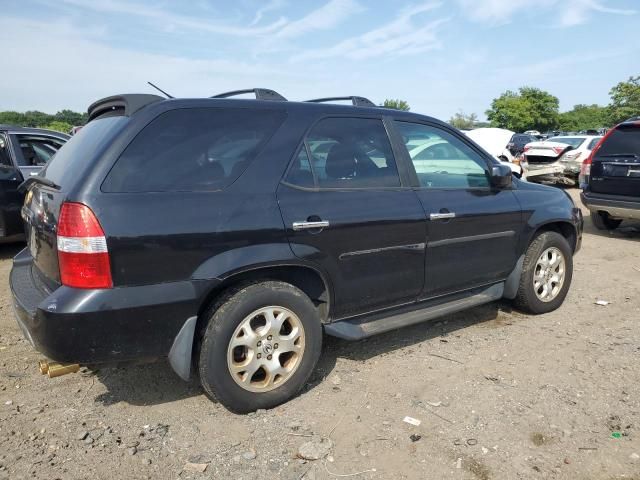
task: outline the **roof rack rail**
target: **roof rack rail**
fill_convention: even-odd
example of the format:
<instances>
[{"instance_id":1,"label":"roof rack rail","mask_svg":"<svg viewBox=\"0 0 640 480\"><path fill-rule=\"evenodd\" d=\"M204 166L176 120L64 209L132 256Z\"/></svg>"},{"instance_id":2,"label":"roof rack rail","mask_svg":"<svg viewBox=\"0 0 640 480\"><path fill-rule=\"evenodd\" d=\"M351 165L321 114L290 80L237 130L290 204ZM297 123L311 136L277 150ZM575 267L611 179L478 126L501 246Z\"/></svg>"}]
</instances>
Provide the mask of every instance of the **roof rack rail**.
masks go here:
<instances>
[{"instance_id":1,"label":"roof rack rail","mask_svg":"<svg viewBox=\"0 0 640 480\"><path fill-rule=\"evenodd\" d=\"M251 89L245 89L226 92L215 95L209 98L227 98L233 96L249 93L254 93L257 100L280 101L287 101L287 99L283 96L273 90L269 89L261 88L255 88Z\"/></svg>"},{"instance_id":2,"label":"roof rack rail","mask_svg":"<svg viewBox=\"0 0 640 480\"><path fill-rule=\"evenodd\" d=\"M340 100L350 100L354 106L378 107L368 99L364 97L358 96L345 96L343 97L331 97L321 98L306 100L306 102L316 103L320 103L329 102Z\"/></svg>"}]
</instances>

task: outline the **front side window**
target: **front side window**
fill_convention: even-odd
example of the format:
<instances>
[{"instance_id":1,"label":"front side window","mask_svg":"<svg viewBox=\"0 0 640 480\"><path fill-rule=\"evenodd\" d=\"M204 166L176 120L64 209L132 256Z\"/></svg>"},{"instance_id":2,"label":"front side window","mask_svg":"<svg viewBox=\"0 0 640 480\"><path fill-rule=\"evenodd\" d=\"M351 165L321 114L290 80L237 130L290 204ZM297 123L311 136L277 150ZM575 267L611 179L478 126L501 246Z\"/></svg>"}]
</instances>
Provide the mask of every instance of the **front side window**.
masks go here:
<instances>
[{"instance_id":1,"label":"front side window","mask_svg":"<svg viewBox=\"0 0 640 480\"><path fill-rule=\"evenodd\" d=\"M438 127L412 123L395 121L395 125L403 139L417 176L421 187L430 188L489 188L490 184L488 168L486 161L465 143L450 133Z\"/></svg>"},{"instance_id":2,"label":"front side window","mask_svg":"<svg viewBox=\"0 0 640 480\"><path fill-rule=\"evenodd\" d=\"M381 120L360 118L326 118L317 123L306 138L305 147L309 154L318 188L365 188L400 187L400 181L396 164L385 128Z\"/></svg>"},{"instance_id":3,"label":"front side window","mask_svg":"<svg viewBox=\"0 0 640 480\"><path fill-rule=\"evenodd\" d=\"M145 127L127 147L118 160L105 180L102 189L109 192L198 191L218 190L228 186L239 177L258 154L286 117L282 110L265 110L234 108L193 108L172 110L162 114Z\"/></svg>"}]
</instances>

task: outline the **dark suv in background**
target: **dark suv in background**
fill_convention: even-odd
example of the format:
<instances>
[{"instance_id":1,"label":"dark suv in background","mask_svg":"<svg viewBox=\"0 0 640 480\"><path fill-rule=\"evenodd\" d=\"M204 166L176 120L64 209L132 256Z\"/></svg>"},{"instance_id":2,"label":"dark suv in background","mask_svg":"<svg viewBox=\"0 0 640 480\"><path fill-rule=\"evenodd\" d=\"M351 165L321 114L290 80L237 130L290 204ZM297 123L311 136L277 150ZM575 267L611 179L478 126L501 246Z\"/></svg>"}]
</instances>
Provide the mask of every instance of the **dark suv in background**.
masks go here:
<instances>
[{"instance_id":1,"label":"dark suv in background","mask_svg":"<svg viewBox=\"0 0 640 480\"><path fill-rule=\"evenodd\" d=\"M234 92L207 99L165 99L152 95L121 95L100 100L89 108L89 123L64 146L39 177L31 178L23 212L28 231L28 247L16 256L10 278L18 321L26 337L45 355L63 365L44 361L40 367L52 377L79 365L164 357L184 380L195 370L205 391L237 413L272 407L293 397L304 386L320 355L323 333L354 340L503 298L530 312L543 314L561 306L572 279L572 257L581 245L582 216L568 195L559 189L521 182L489 154L451 126L430 117L378 107L362 97L347 97L353 105L338 105L319 100L290 103L272 90L254 89L257 99L228 99Z\"/></svg>"},{"instance_id":2,"label":"dark suv in background","mask_svg":"<svg viewBox=\"0 0 640 480\"><path fill-rule=\"evenodd\" d=\"M519 155L523 153L525 145L529 143L538 141L538 138L531 135L525 134L514 134L511 139L507 146L510 152L514 157Z\"/></svg>"},{"instance_id":3,"label":"dark suv in background","mask_svg":"<svg viewBox=\"0 0 640 480\"><path fill-rule=\"evenodd\" d=\"M590 211L593 224L599 229L615 229L625 220L640 221L640 116L621 123L609 131L592 151L590 156L584 161L580 177L580 181L582 189L581 198L583 203Z\"/></svg>"},{"instance_id":4,"label":"dark suv in background","mask_svg":"<svg viewBox=\"0 0 640 480\"><path fill-rule=\"evenodd\" d=\"M25 179L37 174L48 161L68 139L68 135L50 130L18 127L9 125L0 125L0 239L6 240L25 233L20 213L25 194L18 192L18 187Z\"/></svg>"}]
</instances>

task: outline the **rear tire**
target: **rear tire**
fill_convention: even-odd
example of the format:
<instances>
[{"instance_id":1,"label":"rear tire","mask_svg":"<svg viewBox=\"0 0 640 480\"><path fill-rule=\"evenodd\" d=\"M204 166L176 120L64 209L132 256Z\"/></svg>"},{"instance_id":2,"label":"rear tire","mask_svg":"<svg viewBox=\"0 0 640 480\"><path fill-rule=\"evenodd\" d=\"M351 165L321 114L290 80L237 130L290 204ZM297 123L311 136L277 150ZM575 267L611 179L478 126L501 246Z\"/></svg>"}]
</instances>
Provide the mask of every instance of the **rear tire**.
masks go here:
<instances>
[{"instance_id":1,"label":"rear tire","mask_svg":"<svg viewBox=\"0 0 640 480\"><path fill-rule=\"evenodd\" d=\"M600 230L614 230L619 227L623 220L616 219L612 219L606 212L591 212L590 214L591 220L595 227Z\"/></svg>"},{"instance_id":2,"label":"rear tire","mask_svg":"<svg viewBox=\"0 0 640 480\"><path fill-rule=\"evenodd\" d=\"M292 285L277 281L264 281L247 285L228 291L204 314L207 324L202 337L198 358L198 369L202 387L212 399L217 400L230 410L237 413L246 413L260 409L272 408L293 398L305 385L319 358L322 344L322 328L320 318L314 305L304 293Z\"/></svg>"},{"instance_id":3,"label":"rear tire","mask_svg":"<svg viewBox=\"0 0 640 480\"><path fill-rule=\"evenodd\" d=\"M568 292L571 283L573 267L572 258L573 253L567 240L560 233L549 231L540 234L532 240L526 252L518 291L514 301L516 307L529 313L538 314L550 312L557 309L563 302Z\"/></svg>"}]
</instances>

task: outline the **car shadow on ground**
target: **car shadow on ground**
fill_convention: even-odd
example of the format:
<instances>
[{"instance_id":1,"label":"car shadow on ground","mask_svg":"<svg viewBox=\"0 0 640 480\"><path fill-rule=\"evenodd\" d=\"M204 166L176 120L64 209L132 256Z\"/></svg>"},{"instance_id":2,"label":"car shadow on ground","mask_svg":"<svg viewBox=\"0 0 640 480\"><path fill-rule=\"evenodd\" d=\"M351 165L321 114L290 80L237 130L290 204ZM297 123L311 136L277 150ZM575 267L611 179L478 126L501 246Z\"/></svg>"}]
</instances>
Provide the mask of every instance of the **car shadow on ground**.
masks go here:
<instances>
[{"instance_id":1,"label":"car shadow on ground","mask_svg":"<svg viewBox=\"0 0 640 480\"><path fill-rule=\"evenodd\" d=\"M627 221L623 221L621 225L615 230L600 230L595 227L587 215L584 222L584 235L592 235L610 238L620 238L620 239L640 241L640 222Z\"/></svg>"},{"instance_id":2,"label":"car shadow on ground","mask_svg":"<svg viewBox=\"0 0 640 480\"><path fill-rule=\"evenodd\" d=\"M0 243L0 260L12 259L18 253L25 248L25 244L23 240L22 242L12 242Z\"/></svg>"},{"instance_id":3,"label":"car shadow on ground","mask_svg":"<svg viewBox=\"0 0 640 480\"><path fill-rule=\"evenodd\" d=\"M408 327L396 330L355 342L350 342L325 335L322 355L303 392L308 392L321 385L334 369L338 358L362 361L437 338L443 343L454 342L456 331L477 324L482 324L490 328L498 328L512 321L510 304L495 302L489 304ZM107 406L123 402L138 406L162 404L197 396L205 395L194 374L189 382L185 382L176 375L166 361L159 361L154 363L142 365L132 365L116 368L105 368L96 371L97 380L107 388L106 392L97 396L95 401Z\"/></svg>"}]
</instances>

